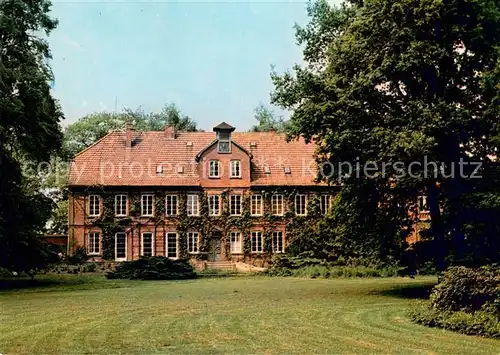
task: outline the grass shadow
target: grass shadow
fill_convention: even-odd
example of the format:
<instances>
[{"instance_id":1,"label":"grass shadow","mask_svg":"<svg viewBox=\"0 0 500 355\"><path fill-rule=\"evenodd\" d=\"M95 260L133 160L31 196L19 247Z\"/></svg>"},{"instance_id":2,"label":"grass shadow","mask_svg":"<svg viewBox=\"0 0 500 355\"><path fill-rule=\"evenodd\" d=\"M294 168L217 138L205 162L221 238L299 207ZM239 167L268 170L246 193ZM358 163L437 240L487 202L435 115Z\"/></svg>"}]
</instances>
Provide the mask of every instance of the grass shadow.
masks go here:
<instances>
[{"instance_id":1,"label":"grass shadow","mask_svg":"<svg viewBox=\"0 0 500 355\"><path fill-rule=\"evenodd\" d=\"M388 289L375 292L384 296L403 298L410 299L428 299L430 295L432 289L435 285L435 283L425 283L427 284L404 285L395 287Z\"/></svg>"},{"instance_id":2,"label":"grass shadow","mask_svg":"<svg viewBox=\"0 0 500 355\"><path fill-rule=\"evenodd\" d=\"M33 279L27 278L21 277L23 278L12 278L0 279L0 292L5 291L26 289L35 288L40 288L60 285L67 283L61 280L51 279Z\"/></svg>"}]
</instances>

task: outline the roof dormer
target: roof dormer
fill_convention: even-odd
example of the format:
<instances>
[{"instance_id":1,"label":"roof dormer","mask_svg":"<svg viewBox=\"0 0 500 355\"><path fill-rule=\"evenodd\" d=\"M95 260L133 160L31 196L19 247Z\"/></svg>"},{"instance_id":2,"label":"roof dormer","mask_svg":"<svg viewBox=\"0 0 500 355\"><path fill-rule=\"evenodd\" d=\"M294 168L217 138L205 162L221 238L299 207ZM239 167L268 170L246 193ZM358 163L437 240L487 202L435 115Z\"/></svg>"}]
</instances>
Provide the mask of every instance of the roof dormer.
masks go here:
<instances>
[{"instance_id":1,"label":"roof dormer","mask_svg":"<svg viewBox=\"0 0 500 355\"><path fill-rule=\"evenodd\" d=\"M213 131L216 132L217 146L217 151L220 153L231 153L231 133L236 129L228 124L223 122L213 128Z\"/></svg>"}]
</instances>

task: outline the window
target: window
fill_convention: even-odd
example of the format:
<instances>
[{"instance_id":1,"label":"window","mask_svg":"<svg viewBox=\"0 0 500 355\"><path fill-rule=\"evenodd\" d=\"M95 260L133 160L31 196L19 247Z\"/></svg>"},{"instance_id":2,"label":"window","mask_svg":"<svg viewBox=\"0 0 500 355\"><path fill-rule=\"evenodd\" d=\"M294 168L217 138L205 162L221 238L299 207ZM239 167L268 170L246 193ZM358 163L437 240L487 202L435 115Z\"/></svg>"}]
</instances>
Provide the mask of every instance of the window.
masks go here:
<instances>
[{"instance_id":1,"label":"window","mask_svg":"<svg viewBox=\"0 0 500 355\"><path fill-rule=\"evenodd\" d=\"M190 216L198 216L199 214L199 199L198 195L188 195L187 198L187 215Z\"/></svg>"},{"instance_id":2,"label":"window","mask_svg":"<svg viewBox=\"0 0 500 355\"><path fill-rule=\"evenodd\" d=\"M177 215L178 213L178 202L177 195L166 195L166 215L170 216Z\"/></svg>"},{"instance_id":3,"label":"window","mask_svg":"<svg viewBox=\"0 0 500 355\"><path fill-rule=\"evenodd\" d=\"M258 231L253 231L255 232L251 232L251 252L254 253L262 253L263 249L263 236L262 232Z\"/></svg>"},{"instance_id":4,"label":"window","mask_svg":"<svg viewBox=\"0 0 500 355\"><path fill-rule=\"evenodd\" d=\"M423 195L418 197L418 208L420 212L428 212L427 196Z\"/></svg>"},{"instance_id":5,"label":"window","mask_svg":"<svg viewBox=\"0 0 500 355\"><path fill-rule=\"evenodd\" d=\"M230 163L230 177L232 178L241 177L241 164L240 160L232 160Z\"/></svg>"},{"instance_id":6,"label":"window","mask_svg":"<svg viewBox=\"0 0 500 355\"><path fill-rule=\"evenodd\" d=\"M296 215L306 215L307 213L307 202L306 195L300 194L299 194L295 196L295 205Z\"/></svg>"},{"instance_id":7,"label":"window","mask_svg":"<svg viewBox=\"0 0 500 355\"><path fill-rule=\"evenodd\" d=\"M260 195L252 195L251 198L251 215L258 216L262 215L263 206L262 202L262 196Z\"/></svg>"},{"instance_id":8,"label":"window","mask_svg":"<svg viewBox=\"0 0 500 355\"><path fill-rule=\"evenodd\" d=\"M188 253L198 253L199 251L199 233L197 232L188 232L187 235L187 247Z\"/></svg>"},{"instance_id":9,"label":"window","mask_svg":"<svg viewBox=\"0 0 500 355\"><path fill-rule=\"evenodd\" d=\"M230 214L233 215L241 215L241 195L230 195Z\"/></svg>"},{"instance_id":10,"label":"window","mask_svg":"<svg viewBox=\"0 0 500 355\"><path fill-rule=\"evenodd\" d=\"M321 214L325 215L329 212L330 206L330 196L328 195L321 195L320 198L320 206Z\"/></svg>"},{"instance_id":11,"label":"window","mask_svg":"<svg viewBox=\"0 0 500 355\"><path fill-rule=\"evenodd\" d=\"M127 195L116 195L115 198L115 215L118 216L126 216L127 214Z\"/></svg>"},{"instance_id":12,"label":"window","mask_svg":"<svg viewBox=\"0 0 500 355\"><path fill-rule=\"evenodd\" d=\"M226 153L230 152L230 142L228 141L219 141L218 144L218 152L222 153Z\"/></svg>"},{"instance_id":13,"label":"window","mask_svg":"<svg viewBox=\"0 0 500 355\"><path fill-rule=\"evenodd\" d=\"M272 214L275 215L283 215L284 211L283 195L273 195L272 198Z\"/></svg>"},{"instance_id":14,"label":"window","mask_svg":"<svg viewBox=\"0 0 500 355\"><path fill-rule=\"evenodd\" d=\"M141 247L141 255L144 256L153 256L154 244L153 233L149 232L144 232L143 234L142 232Z\"/></svg>"},{"instance_id":15,"label":"window","mask_svg":"<svg viewBox=\"0 0 500 355\"><path fill-rule=\"evenodd\" d=\"M89 216L93 217L94 216L99 216L100 214L100 197L97 195L90 195L89 198Z\"/></svg>"},{"instance_id":16,"label":"window","mask_svg":"<svg viewBox=\"0 0 500 355\"><path fill-rule=\"evenodd\" d=\"M209 177L212 178L217 178L221 175L219 175L220 169L219 170L220 164L218 160L210 160L209 163Z\"/></svg>"},{"instance_id":17,"label":"window","mask_svg":"<svg viewBox=\"0 0 500 355\"><path fill-rule=\"evenodd\" d=\"M216 216L220 215L220 196L218 195L210 195L208 196L209 214L211 216Z\"/></svg>"},{"instance_id":18,"label":"window","mask_svg":"<svg viewBox=\"0 0 500 355\"><path fill-rule=\"evenodd\" d=\"M239 232L231 232L230 235L230 252L233 254L242 252L242 247L241 242L242 244L241 233Z\"/></svg>"},{"instance_id":19,"label":"window","mask_svg":"<svg viewBox=\"0 0 500 355\"><path fill-rule=\"evenodd\" d=\"M141 198L141 215L144 216L153 216L153 195L142 195Z\"/></svg>"},{"instance_id":20,"label":"window","mask_svg":"<svg viewBox=\"0 0 500 355\"><path fill-rule=\"evenodd\" d=\"M283 232L279 231L275 231L272 235L272 249L273 253L283 253L284 251L284 245Z\"/></svg>"},{"instance_id":21,"label":"window","mask_svg":"<svg viewBox=\"0 0 500 355\"><path fill-rule=\"evenodd\" d=\"M127 248L127 244L126 237L125 233L120 232L115 234L115 260L118 261L124 261L126 260Z\"/></svg>"},{"instance_id":22,"label":"window","mask_svg":"<svg viewBox=\"0 0 500 355\"><path fill-rule=\"evenodd\" d=\"M100 234L97 232L92 232L88 234L87 251L88 255L99 255L100 251Z\"/></svg>"},{"instance_id":23,"label":"window","mask_svg":"<svg viewBox=\"0 0 500 355\"><path fill-rule=\"evenodd\" d=\"M177 233L176 233L171 232L166 234L166 257L171 258L178 258L178 239Z\"/></svg>"}]
</instances>

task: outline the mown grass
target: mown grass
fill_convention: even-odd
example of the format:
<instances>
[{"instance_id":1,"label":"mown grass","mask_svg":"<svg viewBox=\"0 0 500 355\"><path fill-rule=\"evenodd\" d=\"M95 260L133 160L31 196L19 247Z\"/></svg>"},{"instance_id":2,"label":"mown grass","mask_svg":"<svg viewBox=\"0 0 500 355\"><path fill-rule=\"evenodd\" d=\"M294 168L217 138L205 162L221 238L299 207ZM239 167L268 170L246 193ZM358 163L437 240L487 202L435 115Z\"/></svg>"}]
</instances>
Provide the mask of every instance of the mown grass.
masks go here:
<instances>
[{"instance_id":1,"label":"mown grass","mask_svg":"<svg viewBox=\"0 0 500 355\"><path fill-rule=\"evenodd\" d=\"M151 281L105 280L102 276L75 276L41 277L42 287L0 291L0 354L101 354L214 353L263 354L294 353L300 354L319 353L378 353L495 354L500 348L500 341L467 336L413 324L404 314L415 297L422 297L436 280L432 278L418 278L414 280L398 278L372 279L317 279L246 277L203 279L184 281Z\"/></svg>"}]
</instances>

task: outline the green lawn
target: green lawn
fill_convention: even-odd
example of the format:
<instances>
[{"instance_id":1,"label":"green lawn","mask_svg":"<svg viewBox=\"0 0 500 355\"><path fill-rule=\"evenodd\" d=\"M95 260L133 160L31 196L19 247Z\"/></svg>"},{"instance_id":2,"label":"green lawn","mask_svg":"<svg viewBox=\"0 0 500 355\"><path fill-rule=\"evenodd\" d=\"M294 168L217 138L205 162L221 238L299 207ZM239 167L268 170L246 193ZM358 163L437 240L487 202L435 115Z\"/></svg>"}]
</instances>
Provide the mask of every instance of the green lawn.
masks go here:
<instances>
[{"instance_id":1,"label":"green lawn","mask_svg":"<svg viewBox=\"0 0 500 355\"><path fill-rule=\"evenodd\" d=\"M59 276L63 284L18 290L0 291L0 354L143 354L166 353L255 353L266 354L289 353L390 353L461 354L500 353L500 341L467 336L412 324L405 315L405 309L415 300L409 297L434 282L434 278L408 279L343 279L333 280L249 277L220 278L175 282L108 281L100 277Z\"/></svg>"}]
</instances>

